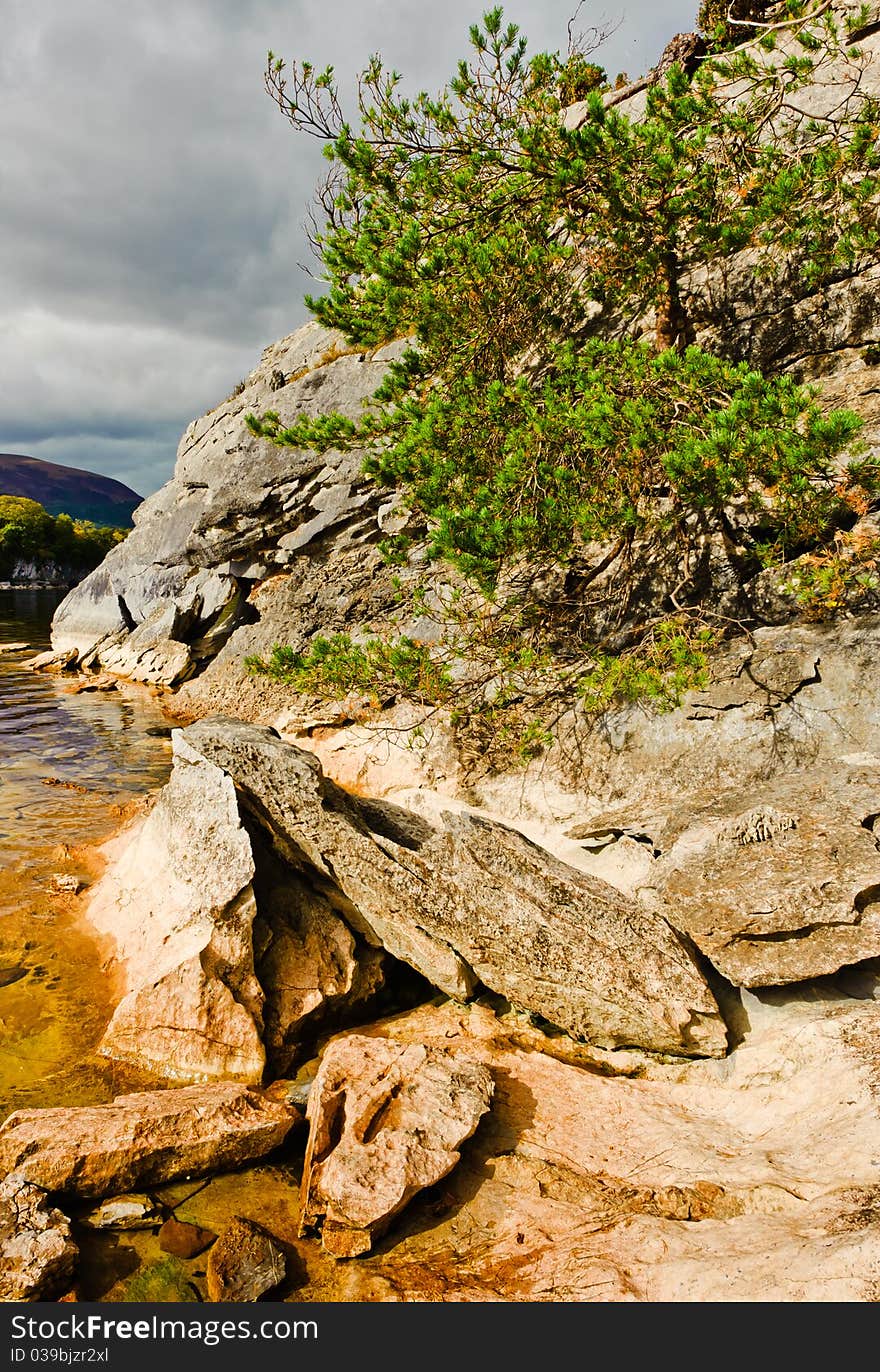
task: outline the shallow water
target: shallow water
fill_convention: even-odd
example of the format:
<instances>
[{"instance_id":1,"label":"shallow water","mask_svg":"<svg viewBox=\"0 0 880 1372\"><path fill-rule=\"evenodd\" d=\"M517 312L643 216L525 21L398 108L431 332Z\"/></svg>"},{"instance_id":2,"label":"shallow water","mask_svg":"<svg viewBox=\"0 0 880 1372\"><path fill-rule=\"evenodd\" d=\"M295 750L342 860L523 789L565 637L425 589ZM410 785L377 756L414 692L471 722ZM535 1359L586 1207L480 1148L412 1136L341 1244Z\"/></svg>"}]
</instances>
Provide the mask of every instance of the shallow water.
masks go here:
<instances>
[{"instance_id":1,"label":"shallow water","mask_svg":"<svg viewBox=\"0 0 880 1372\"><path fill-rule=\"evenodd\" d=\"M63 677L32 674L22 663L48 645L51 616L60 596L53 591L0 591L0 644L25 640L31 647L15 654L0 653L0 1119L17 1106L70 1104L101 1100L134 1083L130 1076L92 1056L109 1012L100 951L81 926L79 901L52 891L58 875L88 881L89 863L86 847L100 841L119 824L126 805L165 782L171 765L167 726L158 703L138 687L107 693L71 694Z\"/></svg>"}]
</instances>

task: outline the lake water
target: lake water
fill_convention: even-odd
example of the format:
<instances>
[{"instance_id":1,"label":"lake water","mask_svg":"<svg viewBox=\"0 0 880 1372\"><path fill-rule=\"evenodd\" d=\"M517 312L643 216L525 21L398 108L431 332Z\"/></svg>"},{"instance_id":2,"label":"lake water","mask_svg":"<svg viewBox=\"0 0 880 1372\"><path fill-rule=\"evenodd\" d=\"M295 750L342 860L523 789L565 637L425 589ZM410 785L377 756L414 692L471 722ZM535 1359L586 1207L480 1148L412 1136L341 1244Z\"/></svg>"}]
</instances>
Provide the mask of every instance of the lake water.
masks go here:
<instances>
[{"instance_id":1,"label":"lake water","mask_svg":"<svg viewBox=\"0 0 880 1372\"><path fill-rule=\"evenodd\" d=\"M71 877L87 882L94 865L88 848L117 828L131 802L166 781L171 765L166 723L158 702L134 686L109 693L72 694L64 677L33 674L22 663L49 644L50 618L61 596L54 591L0 591L0 644L25 640L30 649L12 654L0 653L0 1119L17 1106L70 1104L101 1100L133 1082L92 1054L109 1013L100 952L81 925L81 902L57 892L58 878Z\"/></svg>"}]
</instances>

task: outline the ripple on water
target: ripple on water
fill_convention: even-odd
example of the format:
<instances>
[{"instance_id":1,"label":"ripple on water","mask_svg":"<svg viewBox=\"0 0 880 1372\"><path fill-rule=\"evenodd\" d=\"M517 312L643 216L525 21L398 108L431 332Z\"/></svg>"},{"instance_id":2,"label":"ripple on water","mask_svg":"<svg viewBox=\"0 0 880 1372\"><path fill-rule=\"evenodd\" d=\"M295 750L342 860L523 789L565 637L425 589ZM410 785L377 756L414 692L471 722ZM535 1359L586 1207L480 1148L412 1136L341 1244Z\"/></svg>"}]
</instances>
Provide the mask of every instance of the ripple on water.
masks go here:
<instances>
[{"instance_id":1,"label":"ripple on water","mask_svg":"<svg viewBox=\"0 0 880 1372\"><path fill-rule=\"evenodd\" d=\"M110 694L69 694L62 679L29 673L21 664L48 643L51 616L59 597L54 592L0 592L0 642L28 641L30 651L0 656L0 1118L17 1106L83 1103L105 1099L138 1083L134 1076L94 1057L94 1050L109 1013L108 990L101 968L101 951L77 923L75 903L49 894L51 875L60 871L85 875L78 847L101 840L118 823L123 806L166 781L170 766L170 744L164 734L165 719L156 701L136 687ZM3 971L23 973L4 979Z\"/></svg>"}]
</instances>

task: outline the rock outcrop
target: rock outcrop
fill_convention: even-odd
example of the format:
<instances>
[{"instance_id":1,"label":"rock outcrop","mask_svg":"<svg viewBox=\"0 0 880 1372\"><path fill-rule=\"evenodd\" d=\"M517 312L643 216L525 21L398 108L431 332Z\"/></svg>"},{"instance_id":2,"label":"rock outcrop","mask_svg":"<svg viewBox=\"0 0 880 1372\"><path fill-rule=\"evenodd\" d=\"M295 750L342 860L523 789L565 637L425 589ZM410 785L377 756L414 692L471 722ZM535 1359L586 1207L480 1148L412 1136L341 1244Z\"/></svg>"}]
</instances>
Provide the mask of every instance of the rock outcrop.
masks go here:
<instances>
[{"instance_id":1,"label":"rock outcrop","mask_svg":"<svg viewBox=\"0 0 880 1372\"><path fill-rule=\"evenodd\" d=\"M324 1250L339 1258L361 1256L418 1192L447 1176L459 1162L461 1145L471 1137L489 1107L495 1083L486 1067L438 1049L351 1034L332 1043L325 1053L309 1101L310 1134L302 1181L301 1234L319 1228Z\"/></svg>"},{"instance_id":2,"label":"rock outcrop","mask_svg":"<svg viewBox=\"0 0 880 1372\"><path fill-rule=\"evenodd\" d=\"M781 779L751 793L745 810L741 793L725 797L688 819L686 830L675 838L660 831L658 842L669 847L664 858L657 864L656 885L669 918L688 934L723 975L738 986L780 985L834 973L845 965L880 956L880 844L872 829L880 811L880 778L876 764L849 767L849 775L823 779L823 785Z\"/></svg>"},{"instance_id":3,"label":"rock outcrop","mask_svg":"<svg viewBox=\"0 0 880 1372\"><path fill-rule=\"evenodd\" d=\"M135 516L135 529L63 603L54 619L53 640L56 649L74 648L84 665L97 662L116 673L147 682L173 684L197 672L239 625L254 616L246 598L254 585L274 573L285 572L300 559L357 549L365 538L375 537L380 511L388 502L361 475L361 455L281 451L252 436L244 420L248 413L274 409L288 424L301 414L336 409L356 417L377 386L398 345L370 354L348 348L340 336L311 323L265 351L260 365L233 396L188 428L181 441L174 480L141 505Z\"/></svg>"},{"instance_id":4,"label":"rock outcrop","mask_svg":"<svg viewBox=\"0 0 880 1372\"><path fill-rule=\"evenodd\" d=\"M0 1129L0 1170L19 1173L22 1179L47 1191L97 1198L118 1195L136 1188L232 1168L265 1155L281 1145L300 1115L293 1107L255 1090L230 1083L139 1093L118 1097L110 1104L91 1107L20 1110L10 1115Z\"/></svg>"},{"instance_id":5,"label":"rock outcrop","mask_svg":"<svg viewBox=\"0 0 880 1372\"><path fill-rule=\"evenodd\" d=\"M65 1289L71 1281L78 1255L77 1246L72 1237L68 1219L50 1203L44 1190L34 1185L19 1172L11 1172L0 1184L0 1301L33 1301L49 1299Z\"/></svg>"},{"instance_id":6,"label":"rock outcrop","mask_svg":"<svg viewBox=\"0 0 880 1372\"><path fill-rule=\"evenodd\" d=\"M413 1200L386 1243L365 1262L342 1265L334 1298L355 1301L832 1301L874 1301L880 1275L878 1058L876 1042L880 1005L870 997L874 976L859 987L831 983L802 992L743 993L742 1042L727 1060L663 1066L632 1054L629 1079L585 1070L565 1041L548 1039L521 1021L499 1020L484 1007L429 1006L370 1028L369 1034L483 1064L497 1082L491 1110L443 1186Z\"/></svg>"},{"instance_id":7,"label":"rock outcrop","mask_svg":"<svg viewBox=\"0 0 880 1372\"><path fill-rule=\"evenodd\" d=\"M173 480L139 508L134 532L66 599L57 614L52 638L57 649L74 648L81 663L146 681L183 686L180 706L199 714L226 712L270 722L283 708L283 692L248 676L241 664L248 653L268 653L276 640L300 647L317 632L367 629L396 613L395 571L383 565L375 546L402 518L389 495L362 479L360 453L316 455L275 447L249 433L244 416L272 409L285 421L334 409L355 416L375 389L401 342L374 353L352 350L340 336L311 323L266 350L259 364L232 396L185 430ZM754 253L744 252L711 269L693 272L679 284L700 345L817 383L824 401L856 409L865 420L868 443L880 443L880 312L877 307L880 266L867 259L861 268L815 288L806 287L796 264L772 274L756 272ZM839 108L842 100L880 93L880 29L872 16L858 31L858 53L818 72L816 82L798 94L798 107L819 117ZM760 575L744 597L760 623L764 582ZM842 21L859 10L855 0L834 0ZM638 116L642 92L620 106ZM567 121L576 127L586 106L572 106ZM782 33L777 54L784 59L792 40Z\"/></svg>"}]
</instances>

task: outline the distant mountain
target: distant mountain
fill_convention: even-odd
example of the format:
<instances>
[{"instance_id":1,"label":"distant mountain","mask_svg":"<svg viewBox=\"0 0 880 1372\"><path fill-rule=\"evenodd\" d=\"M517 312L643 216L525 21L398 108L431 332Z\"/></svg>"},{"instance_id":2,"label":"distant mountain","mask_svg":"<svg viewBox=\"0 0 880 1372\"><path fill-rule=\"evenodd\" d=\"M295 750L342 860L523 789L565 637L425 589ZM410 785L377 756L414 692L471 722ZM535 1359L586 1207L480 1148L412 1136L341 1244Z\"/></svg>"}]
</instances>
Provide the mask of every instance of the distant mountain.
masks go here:
<instances>
[{"instance_id":1,"label":"distant mountain","mask_svg":"<svg viewBox=\"0 0 880 1372\"><path fill-rule=\"evenodd\" d=\"M21 455L0 453L0 494L23 496L38 501L51 515L65 513L75 518L89 520L99 525L130 527L132 512L143 498L120 482L94 473Z\"/></svg>"}]
</instances>

